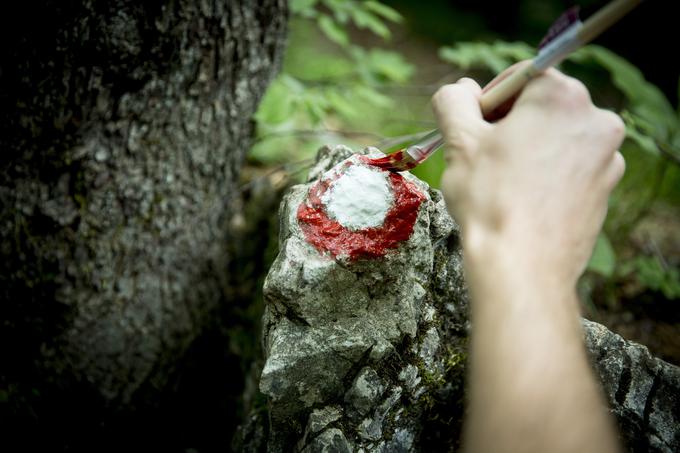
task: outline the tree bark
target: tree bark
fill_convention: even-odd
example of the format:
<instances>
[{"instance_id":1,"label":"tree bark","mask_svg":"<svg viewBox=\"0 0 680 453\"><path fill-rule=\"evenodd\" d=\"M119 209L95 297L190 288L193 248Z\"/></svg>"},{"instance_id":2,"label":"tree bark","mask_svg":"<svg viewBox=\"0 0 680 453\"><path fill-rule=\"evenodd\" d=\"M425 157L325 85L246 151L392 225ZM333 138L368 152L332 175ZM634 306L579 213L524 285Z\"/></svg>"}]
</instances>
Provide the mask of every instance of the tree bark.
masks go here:
<instances>
[{"instance_id":1,"label":"tree bark","mask_svg":"<svg viewBox=\"0 0 680 453\"><path fill-rule=\"evenodd\" d=\"M228 243L225 224L231 213L240 166L251 141L253 114L266 87L278 68L283 48L287 16L286 0L171 0L161 1L29 0L14 5L17 11L0 11L0 243L0 305L2 361L0 388L1 411L17 426L43 427L59 420L65 410L101 425L94 412L111 413L152 406L176 384L177 366L197 339L224 310Z\"/></svg>"}]
</instances>

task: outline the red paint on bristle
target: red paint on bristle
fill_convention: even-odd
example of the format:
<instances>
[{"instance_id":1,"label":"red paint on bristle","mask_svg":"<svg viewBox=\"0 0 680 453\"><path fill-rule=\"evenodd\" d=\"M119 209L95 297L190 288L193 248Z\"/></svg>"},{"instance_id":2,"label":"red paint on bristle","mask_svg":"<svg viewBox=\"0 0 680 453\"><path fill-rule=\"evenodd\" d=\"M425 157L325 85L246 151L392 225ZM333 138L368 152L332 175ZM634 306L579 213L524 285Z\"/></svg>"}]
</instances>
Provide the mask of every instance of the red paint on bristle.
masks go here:
<instances>
[{"instance_id":1,"label":"red paint on bristle","mask_svg":"<svg viewBox=\"0 0 680 453\"><path fill-rule=\"evenodd\" d=\"M362 155L362 160L370 165L377 167L382 169L389 170L393 169L395 163L402 161L404 157L402 149L396 152L381 158L369 158Z\"/></svg>"},{"instance_id":2,"label":"red paint on bristle","mask_svg":"<svg viewBox=\"0 0 680 453\"><path fill-rule=\"evenodd\" d=\"M322 195L330 188L333 180L319 181L310 188L307 201L299 206L297 213L297 219L306 239L321 253L328 252L334 257L347 256L352 260L363 258L378 258L383 256L391 249L398 247L399 243L406 240L411 236L420 205L426 199L421 191L412 183L399 174L389 173L389 178L394 197L393 207L387 212L382 228L369 228L353 231L348 229L335 220L328 217L321 199ZM363 162L374 161L374 159L362 157Z\"/></svg>"}]
</instances>

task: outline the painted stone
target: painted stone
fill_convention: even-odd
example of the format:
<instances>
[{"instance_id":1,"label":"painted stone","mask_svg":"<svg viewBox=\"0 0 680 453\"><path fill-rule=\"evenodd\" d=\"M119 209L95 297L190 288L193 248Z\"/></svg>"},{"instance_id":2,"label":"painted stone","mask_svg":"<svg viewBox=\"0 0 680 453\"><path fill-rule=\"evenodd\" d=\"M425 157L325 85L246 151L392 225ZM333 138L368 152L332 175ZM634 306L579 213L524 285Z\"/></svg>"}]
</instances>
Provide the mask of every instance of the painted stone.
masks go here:
<instances>
[{"instance_id":1,"label":"painted stone","mask_svg":"<svg viewBox=\"0 0 680 453\"><path fill-rule=\"evenodd\" d=\"M398 376L402 368L420 359L418 353L423 348L418 325L432 322L434 292L456 306L459 313L465 313L466 298L454 282L462 282L460 256L447 252L448 243L456 243L458 229L448 214L441 195L410 174L394 175L366 164L364 154L372 155L378 150L368 149L358 156L344 146L324 147L320 152L317 166L310 171L310 182L291 188L281 205L280 251L265 281L264 292L266 305L263 321L263 345L267 355L258 388L269 397L272 429L268 447L271 451L285 451L292 445L299 445L316 408L342 403L342 424L353 423L354 431L343 433L354 449L387 439L386 432L393 433L391 426L400 428L399 438L409 442L417 437L411 429L420 411L414 409L408 417L399 416L399 399L423 395L423 388L404 388ZM381 177L390 190L381 192L390 202L388 207L376 202L374 211L363 214L364 218L341 219L328 208L336 185L353 167L377 173L372 184L379 187ZM429 335L425 348L433 354L425 373L429 376L443 368L442 349L431 343L450 336L442 332L438 335ZM335 250L313 240L341 237ZM385 221L375 226L365 226L382 210ZM331 223L335 229L329 237L323 228L310 234L310 230ZM433 268L450 275L447 279L434 279ZM387 365L397 367L392 379L384 377ZM393 236L392 243L380 242L380 231ZM406 363L389 365L399 356L405 359ZM326 223L315 223L323 214ZM442 285L441 289L431 289L433 284ZM389 212L397 212L392 222ZM455 285L457 298L451 296ZM402 417L395 425L394 416ZM392 234L390 228L400 230ZM342 228L344 233L335 235Z\"/></svg>"}]
</instances>

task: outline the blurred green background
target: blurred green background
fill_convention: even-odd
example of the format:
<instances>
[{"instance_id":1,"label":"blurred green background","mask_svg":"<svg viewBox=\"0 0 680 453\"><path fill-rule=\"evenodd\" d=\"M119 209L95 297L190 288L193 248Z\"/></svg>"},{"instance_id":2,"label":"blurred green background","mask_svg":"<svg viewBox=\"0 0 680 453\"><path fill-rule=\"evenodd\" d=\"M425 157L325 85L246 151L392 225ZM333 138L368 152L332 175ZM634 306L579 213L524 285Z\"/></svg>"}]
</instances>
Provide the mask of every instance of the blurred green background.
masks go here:
<instances>
[{"instance_id":1,"label":"blurred green background","mask_svg":"<svg viewBox=\"0 0 680 453\"><path fill-rule=\"evenodd\" d=\"M436 127L430 109L429 99L438 87L466 75L484 84L515 61L531 57L538 42L555 19L573 3L553 0L495 1L429 1L291 0L290 36L282 72L271 85L256 116L257 139L249 155L249 165L262 170L283 172L293 180L301 180L321 144L342 143L357 149L370 145L387 152L396 150L422 132ZM620 113L627 125L627 138L621 150L627 161L627 173L611 199L609 216L580 288L585 314L630 338L643 342L661 356L680 364L680 121L678 98L680 94L680 59L669 50L668 36L673 34L673 2L647 1L589 46L577 52L559 68L585 82L596 104ZM444 164L441 151L413 171L432 186L438 187ZM583 20L607 2L584 0L579 3Z\"/></svg>"}]
</instances>

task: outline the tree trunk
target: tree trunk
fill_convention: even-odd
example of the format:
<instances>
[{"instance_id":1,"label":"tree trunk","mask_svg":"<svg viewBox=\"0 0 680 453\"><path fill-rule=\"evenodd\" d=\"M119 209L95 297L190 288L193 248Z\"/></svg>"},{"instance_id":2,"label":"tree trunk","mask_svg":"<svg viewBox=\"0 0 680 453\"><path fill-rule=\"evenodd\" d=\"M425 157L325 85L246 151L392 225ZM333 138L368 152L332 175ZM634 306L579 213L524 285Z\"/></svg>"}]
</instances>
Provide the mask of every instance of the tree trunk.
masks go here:
<instances>
[{"instance_id":1,"label":"tree trunk","mask_svg":"<svg viewBox=\"0 0 680 453\"><path fill-rule=\"evenodd\" d=\"M228 239L225 233L240 167L252 135L252 114L281 60L287 17L285 0L168 0L164 1L26 0L14 5L17 11L0 11L0 276L0 317L2 324L1 414L10 417L12 426L45 429L54 426L84 431L88 425L126 429L123 414L156 406L178 383L177 368L196 339L224 312ZM152 422L141 417L134 420L144 425ZM81 418L64 421L64 414ZM66 448L78 442L66 439Z\"/></svg>"}]
</instances>

